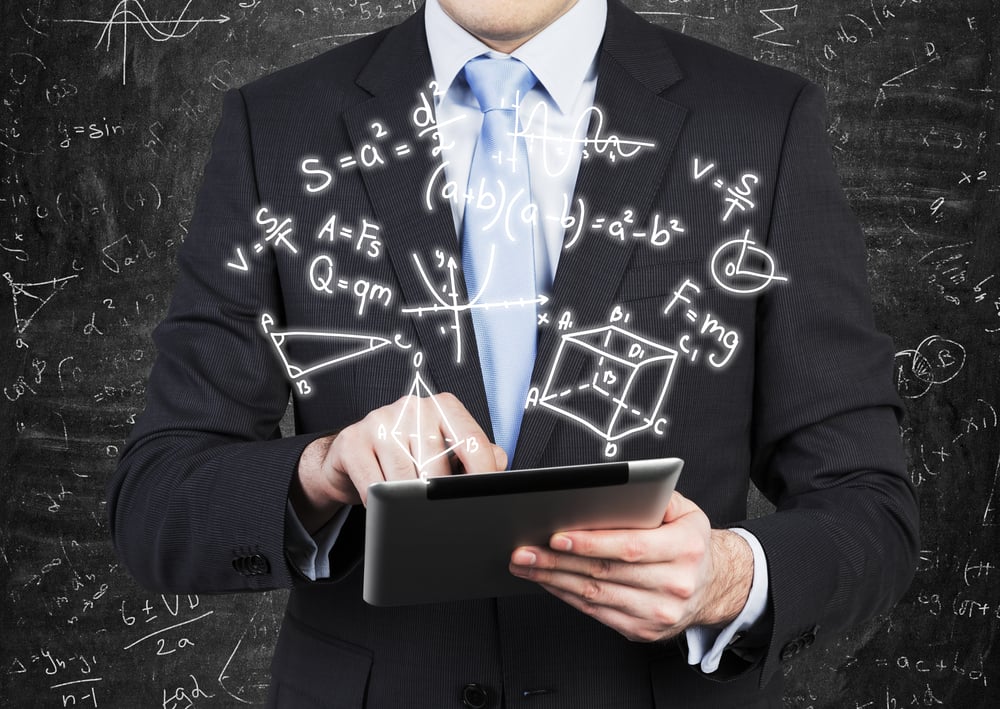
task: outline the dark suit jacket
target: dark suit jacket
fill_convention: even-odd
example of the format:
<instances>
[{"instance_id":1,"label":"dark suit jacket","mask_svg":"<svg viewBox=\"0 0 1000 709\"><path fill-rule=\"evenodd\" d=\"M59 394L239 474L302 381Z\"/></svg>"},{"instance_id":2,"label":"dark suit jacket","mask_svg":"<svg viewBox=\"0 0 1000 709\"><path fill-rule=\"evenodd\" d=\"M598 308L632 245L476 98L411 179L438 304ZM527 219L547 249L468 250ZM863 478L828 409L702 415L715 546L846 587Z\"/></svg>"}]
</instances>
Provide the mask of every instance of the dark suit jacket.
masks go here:
<instances>
[{"instance_id":1,"label":"dark suit jacket","mask_svg":"<svg viewBox=\"0 0 1000 709\"><path fill-rule=\"evenodd\" d=\"M826 136L822 91L801 78L647 23L612 0L600 58L596 103L606 111L605 135L654 140L658 146L628 160L585 159L576 186L590 214L613 217L629 207L642 225L656 213L681 217L687 231L663 248L594 231L562 255L548 308L553 322L570 309L576 330L604 325L616 304L631 314L630 329L668 345L699 326L663 309L675 288L688 276L704 287L695 305L739 333L741 346L726 369L680 363L663 410L670 422L666 436L641 433L621 440L618 459L674 455L687 461L679 489L703 508L716 526L741 525L756 534L768 556L769 612L742 644L763 648L759 661L748 665L729 652L722 670L708 678L685 664L680 642L634 643L545 594L395 609L369 608L360 597L364 509L353 510L333 556L331 581L308 582L286 560L283 533L288 487L302 449L317 436L345 427L406 393L412 376L409 354L390 346L311 375L312 394L293 397L298 435L281 439L278 430L290 387L259 321L265 311L286 328L401 335L426 353L425 375L438 391L453 391L489 431L488 408L475 355L456 367L453 336L440 318L405 316L398 307L426 304L430 298L413 267L412 254L432 265L435 250L458 254L449 206L422 207L424 185L435 164L430 136L418 137L410 115L431 74L422 15L228 93L188 237L180 254L180 275L169 315L154 333L159 352L149 383L147 410L136 425L108 493L116 548L141 584L166 591L217 592L293 587L273 666L272 703L292 707L458 707L468 682L486 688L489 706L526 707L779 707L783 665L808 645L889 608L909 584L917 550L916 511L899 444L890 339L875 330L866 286L864 241L838 184ZM601 461L605 442L574 422L537 406L526 411L514 467ZM750 228L790 280L753 297L735 297L714 286L707 265L716 247ZM361 319L352 296L319 294L308 284L308 263L323 252L333 257L339 277L368 279L393 289L392 308L372 302ZM693 158L714 162L730 184L748 169L760 177L754 208L722 225L724 191L693 179ZM369 259L348 240L332 244L315 237L333 212L342 226L378 222L384 253ZM260 204L294 220L297 255L282 247L251 249L263 237L251 218ZM338 160L373 141L375 120L390 132L383 166L340 170ZM311 155L335 172L335 186L320 195L307 194L299 163ZM541 327L534 382L551 366L562 332ZM777 505L777 513L746 521L746 496L751 480ZM464 351L475 354L473 329L464 313ZM248 270L230 269L238 246ZM414 148L398 159L390 149L403 142ZM562 364L584 370L584 356Z\"/></svg>"}]
</instances>

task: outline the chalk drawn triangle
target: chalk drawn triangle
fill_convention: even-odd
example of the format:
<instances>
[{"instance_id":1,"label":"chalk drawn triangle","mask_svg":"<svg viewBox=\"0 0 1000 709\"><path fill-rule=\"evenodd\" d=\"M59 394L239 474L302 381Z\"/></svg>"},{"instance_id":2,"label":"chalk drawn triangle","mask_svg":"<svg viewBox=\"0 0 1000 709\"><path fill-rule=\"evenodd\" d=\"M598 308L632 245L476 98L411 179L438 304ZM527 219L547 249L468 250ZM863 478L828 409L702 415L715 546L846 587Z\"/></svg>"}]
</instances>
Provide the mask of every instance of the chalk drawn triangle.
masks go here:
<instances>
[{"instance_id":1,"label":"chalk drawn triangle","mask_svg":"<svg viewBox=\"0 0 1000 709\"><path fill-rule=\"evenodd\" d=\"M12 293L13 308L15 321L15 328L18 334L23 334L40 310L59 292L64 288L69 281L78 277L74 275L33 283L15 283L10 272L6 272L2 275L7 281ZM45 288L50 288L51 292L44 292ZM23 299L19 302L19 295Z\"/></svg>"}]
</instances>

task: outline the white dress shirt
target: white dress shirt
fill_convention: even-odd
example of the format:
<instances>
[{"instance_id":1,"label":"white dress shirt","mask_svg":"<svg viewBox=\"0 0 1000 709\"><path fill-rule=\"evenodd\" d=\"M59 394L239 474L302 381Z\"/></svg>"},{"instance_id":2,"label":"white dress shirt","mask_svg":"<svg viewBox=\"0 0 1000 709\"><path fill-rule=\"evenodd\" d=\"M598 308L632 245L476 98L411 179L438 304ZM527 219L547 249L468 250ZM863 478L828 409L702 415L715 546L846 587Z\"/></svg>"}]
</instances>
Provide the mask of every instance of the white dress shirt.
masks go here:
<instances>
[{"instance_id":1,"label":"white dress shirt","mask_svg":"<svg viewBox=\"0 0 1000 709\"><path fill-rule=\"evenodd\" d=\"M427 0L425 7L426 32L436 84L435 108L445 177L458 188L452 193L465 194L474 148L481 129L482 113L462 73L466 61L484 54L494 57L512 56L525 63L539 81L520 101L519 115L524 133L545 138L528 139L530 189L539 214L534 243L536 293L549 293L558 263L564 236L563 217L572 198L581 160L581 148L597 86L597 56L606 21L606 0L581 0L543 31L508 55L494 51L454 22L435 0ZM687 629L688 662L709 673L717 670L723 653L736 636L762 616L767 606L768 586L766 558L758 539L744 529L733 529L752 546L755 570L749 597L740 615L724 629L694 627ZM305 531L289 502L286 517L286 550L299 571L312 580L329 576L329 555L351 508L343 507L313 538ZM451 202L456 234L461 234L465 203L458 197Z\"/></svg>"},{"instance_id":2,"label":"white dress shirt","mask_svg":"<svg viewBox=\"0 0 1000 709\"><path fill-rule=\"evenodd\" d=\"M606 15L606 0L581 0L549 27L509 55L494 51L449 19L436 0L425 3L425 24L435 79L439 88L436 113L447 179L458 187L459 196L466 191L475 146L482 126L482 112L462 72L467 61L484 54L497 58L512 56L526 65L538 79L536 86L520 99L518 114L523 132L544 137L528 140L528 167L532 201L538 208L539 216L534 245L536 293L549 293L563 244L563 218L572 199L582 154L580 147L586 134L597 83L597 52L603 35ZM461 234L465 203L460 198L451 202L456 234ZM572 47L569 51L554 53L552 47Z\"/></svg>"}]
</instances>

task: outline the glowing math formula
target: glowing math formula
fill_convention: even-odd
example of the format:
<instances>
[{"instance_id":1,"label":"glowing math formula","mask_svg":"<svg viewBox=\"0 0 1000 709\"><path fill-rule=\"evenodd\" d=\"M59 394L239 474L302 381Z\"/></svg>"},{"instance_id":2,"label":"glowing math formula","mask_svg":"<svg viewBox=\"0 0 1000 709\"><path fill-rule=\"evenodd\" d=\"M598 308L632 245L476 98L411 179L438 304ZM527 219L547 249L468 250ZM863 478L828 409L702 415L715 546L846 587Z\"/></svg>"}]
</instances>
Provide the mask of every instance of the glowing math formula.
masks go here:
<instances>
[{"instance_id":1,"label":"glowing math formula","mask_svg":"<svg viewBox=\"0 0 1000 709\"><path fill-rule=\"evenodd\" d=\"M595 157L602 157L611 163L632 158L645 150L655 150L656 143L648 140L621 137L615 134L605 135L605 113L600 107L590 106L576 118L577 127L571 133L585 137L573 138L557 137L549 130L549 109L547 104L539 103L526 114L522 112L521 105L519 101L516 106L516 114L522 129L513 134L512 138L524 138L531 149L537 141L545 148L555 144L559 151L542 150L543 160L547 174L552 175L562 174L573 161L569 147L578 147L583 161ZM564 155L563 161L553 163L552 152Z\"/></svg>"},{"instance_id":2,"label":"glowing math formula","mask_svg":"<svg viewBox=\"0 0 1000 709\"><path fill-rule=\"evenodd\" d=\"M261 326L264 333L270 340L280 360L289 379L295 382L298 392L304 396L313 392L306 376L316 372L371 353L393 344L403 349L410 348L401 343L399 334L391 340L381 336L305 330L274 330L275 322L272 316L265 313L261 318ZM296 359L293 353L297 346L307 350L312 357L308 362Z\"/></svg>"},{"instance_id":3,"label":"glowing math formula","mask_svg":"<svg viewBox=\"0 0 1000 709\"><path fill-rule=\"evenodd\" d=\"M569 202L564 198L564 212L559 223L567 231L563 249L570 250L584 233L599 233L621 242L633 239L645 240L651 246L661 248L668 247L673 237L683 235L686 231L680 219L673 217L667 218L658 212L653 215L651 223L645 227L637 227L635 211L631 209L625 209L622 214L614 217L594 216L588 219L586 207L582 198L577 198L573 212L569 212Z\"/></svg>"},{"instance_id":4,"label":"glowing math formula","mask_svg":"<svg viewBox=\"0 0 1000 709\"><path fill-rule=\"evenodd\" d=\"M682 312L684 319L695 326L695 333L684 332L678 339L678 347L683 356L694 365L698 360L703 348L695 344L701 341L713 342L713 350L709 351L706 359L710 366L717 369L724 368L730 361L740 346L740 336L736 331L727 327L710 311L697 309L694 304L694 299L702 293L702 288L690 279L686 279L674 291L663 312L668 317L676 311Z\"/></svg>"},{"instance_id":5,"label":"glowing math formula","mask_svg":"<svg viewBox=\"0 0 1000 709\"><path fill-rule=\"evenodd\" d=\"M671 0L625 2L657 26L683 74L663 89L670 57L610 32L597 64L595 106L550 92L547 82L515 101L519 124L498 147L526 143L531 192L464 178L480 120L463 83L432 84L426 48L377 64L382 86L354 86L364 52L419 9L416 0L283 3L276 0L100 0L88 3L12 0L3 4L4 67L0 74L0 310L3 322L0 544L2 707L195 709L264 705L287 592L163 596L138 587L109 544L108 482L142 413L156 350L150 335L168 313L176 278L227 299L223 309L201 300L216 327L239 327L254 353L218 352L204 362L230 392L229 370L270 379L284 437L333 408L348 422L387 402L408 403L407 416L387 416L380 448L424 476L444 472L476 446L458 420L443 420L432 399L454 391L484 425L490 412L478 389L474 320L515 307L539 326L521 433L524 463L593 462L685 453L691 490L698 488L698 442L744 420L738 394L754 391L748 437L731 449L762 471L774 469L764 439L772 406L755 382L773 342L824 390L867 391L870 381L836 379L855 324L854 302L823 299L839 272L840 239L857 239L812 200L836 196L828 156L864 232L865 262L877 328L890 336L879 351L882 402L899 405L906 474L920 501L920 545L913 584L902 602L867 625L802 654L784 669L784 705L798 709L990 708L1000 707L1000 359L1000 154L996 0L843 0L771 3ZM531 232L544 246L534 293L493 299L463 285L463 220L466 210ZM354 56L351 75L319 76L309 97L280 76L247 88L260 77L327 51ZM694 63L693 44L676 31L723 45L755 62L741 65L763 81L742 83L721 64ZM227 143L207 178L240 202L197 206L223 104ZM837 316L837 339L810 361L795 357L810 324ZM226 548L211 567L240 585ZM184 348L199 332L185 327L165 345ZM707 73L719 78L699 102L696 82ZM751 489L748 518L770 511ZM817 86L804 85L764 64L799 72ZM512 273L495 265L490 287ZM275 518L247 519L247 532ZM829 247L816 262L815 238ZM285 562L272 546L272 568ZM420 436L430 419L440 430Z\"/></svg>"},{"instance_id":6,"label":"glowing math formula","mask_svg":"<svg viewBox=\"0 0 1000 709\"><path fill-rule=\"evenodd\" d=\"M778 274L774 259L765 249L759 247L750 236L751 232L748 228L742 237L725 242L714 252L710 264L712 277L716 284L731 293L743 295L759 293L768 288L774 282L788 282L788 277Z\"/></svg>"},{"instance_id":7,"label":"glowing math formula","mask_svg":"<svg viewBox=\"0 0 1000 709\"><path fill-rule=\"evenodd\" d=\"M353 296L357 303L357 313L359 317L364 315L369 303L376 303L387 309L391 304L393 299L393 290L389 287L374 283L362 278L353 280L337 277L334 260L330 255L322 254L313 259L309 267L309 284L315 292L336 295L340 290Z\"/></svg>"},{"instance_id":8,"label":"glowing math formula","mask_svg":"<svg viewBox=\"0 0 1000 709\"><path fill-rule=\"evenodd\" d=\"M461 364L463 358L460 314L465 311L476 309L519 308L540 306L548 303L548 296L540 295L535 298L497 301L485 301L481 298L489 283L490 278L503 276L493 272L493 253L492 249L488 269L478 292L466 302L462 302L458 289L456 277L459 267L457 260L452 256L446 256L441 250L436 253L438 270L447 269L447 277L444 283L435 286L417 254L413 254L414 264L429 295L434 302L424 305L419 305L402 308L401 313L420 317L442 313L450 314L451 325L440 327L443 335L449 329L455 336L455 364Z\"/></svg>"},{"instance_id":9,"label":"glowing math formula","mask_svg":"<svg viewBox=\"0 0 1000 709\"><path fill-rule=\"evenodd\" d=\"M630 329L628 312L617 306L608 324L579 328L568 309L553 323L561 333L557 353L543 379L532 386L526 403L583 426L604 441L606 458L618 455L618 441L649 431L663 437L668 427L662 410L679 361L723 370L732 360L740 346L740 334L696 302L703 287L689 277L676 288L662 311L668 322L680 314L683 327L667 346L657 334ZM247 246L237 246L225 267L246 273L266 248L303 268L307 285L318 299L351 298L357 318L364 321L374 309L417 320L431 319L439 336L451 339L454 366L466 364L464 314L471 310L534 308L541 328L554 317L544 309L551 295L494 303L483 298L491 279L512 277L494 271L492 253L479 292L465 293L458 250L436 249L431 260L426 253L410 252L408 262L427 299L401 298L394 283L378 281L365 274L365 264L382 259L386 239L406 237L387 233L370 218L347 224L336 211L328 215L309 240L296 225L297 216L278 205L259 206L252 215L260 237ZM442 202L465 214L474 209L509 238L524 228L539 229L543 220L556 223L564 233L563 250L579 249L586 239L609 239L621 244L640 241L655 249L666 249L679 238L692 238L683 217L657 210L644 214L626 205L616 214L592 214L584 197L563 193L560 213L546 214L523 188L510 193L502 179L460 185L446 177L452 146L441 130L463 116L438 124L433 106L441 94L432 82L409 114L412 133L430 143L423 147L432 159L422 191L424 210L431 214ZM520 117L519 129L510 135L512 150L499 150L494 160L515 160L514 140L527 141L530 160L542 160L546 174L558 175L585 160L628 161L657 147L653 141L619 136L605 129L609 118L595 106L580 115L571 140L552 133L548 110L542 103L525 112L519 95L513 104ZM404 351L414 346L395 331L351 331L277 327L274 315L263 313L260 325L298 396L314 393L313 375L390 346ZM306 154L296 164L304 197L313 200L334 193L352 171L390 169L393 161L412 159L419 146L401 137L395 126L378 119L367 124L367 134L352 152L332 160ZM789 280L746 228L740 236L722 240L706 263L715 284L733 296L755 295ZM691 179L722 193L722 224L757 209L755 190L762 177L745 170L735 182L727 182L716 162L693 159ZM425 446L399 427L383 434L405 448L419 471L463 442L454 437ZM419 401L433 395L418 369L406 394L408 405L399 423L418 417ZM564 364L573 350L587 354L586 374L567 373Z\"/></svg>"},{"instance_id":10,"label":"glowing math formula","mask_svg":"<svg viewBox=\"0 0 1000 709\"><path fill-rule=\"evenodd\" d=\"M754 199L754 192L756 187L761 181L759 176L752 172L745 172L736 183L727 183L723 177L716 177L708 182L712 188L724 192L723 202L725 206L722 214L721 221L726 224L735 213L742 213L754 210L757 205ZM704 163L698 158L693 158L692 175L693 179L697 183L711 176L716 170L716 163Z\"/></svg>"}]
</instances>

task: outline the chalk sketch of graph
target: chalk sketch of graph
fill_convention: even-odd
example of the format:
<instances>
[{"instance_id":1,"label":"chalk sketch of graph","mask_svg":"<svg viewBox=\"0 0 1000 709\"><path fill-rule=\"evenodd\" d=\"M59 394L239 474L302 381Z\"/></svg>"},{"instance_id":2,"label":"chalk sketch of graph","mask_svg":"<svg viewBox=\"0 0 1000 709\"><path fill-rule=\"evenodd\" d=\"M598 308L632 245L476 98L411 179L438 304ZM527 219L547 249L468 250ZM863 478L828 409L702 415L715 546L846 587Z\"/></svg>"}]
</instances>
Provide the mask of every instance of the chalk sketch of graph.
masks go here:
<instances>
[{"instance_id":1,"label":"chalk sketch of graph","mask_svg":"<svg viewBox=\"0 0 1000 709\"><path fill-rule=\"evenodd\" d=\"M202 23L221 24L228 22L230 18L225 15L210 19L185 17L193 0L189 0L177 17L165 20L154 20L149 18L141 0L119 0L108 20L66 19L55 20L61 22L100 25L104 28L94 48L100 47L102 43L106 45L106 52L111 50L112 36L117 28L121 28L122 42L122 84L126 84L126 67L130 26L138 26L149 39L160 42L187 37Z\"/></svg>"},{"instance_id":2,"label":"chalk sketch of graph","mask_svg":"<svg viewBox=\"0 0 1000 709\"><path fill-rule=\"evenodd\" d=\"M266 312L261 319L261 326L270 339L285 369L287 376L293 380L300 380L312 373L373 352L393 343L388 339L373 335L361 335L322 331L271 331L275 320ZM287 350L293 346L298 352L293 363L291 354ZM300 393L309 393L309 386L300 386Z\"/></svg>"},{"instance_id":3,"label":"chalk sketch of graph","mask_svg":"<svg viewBox=\"0 0 1000 709\"><path fill-rule=\"evenodd\" d=\"M67 285L69 281L78 277L74 275L62 277L34 283L18 283L14 281L10 272L6 272L2 275L11 289L16 330L19 335L24 333L40 310L59 292ZM25 308L19 301L19 296L30 302Z\"/></svg>"}]
</instances>

